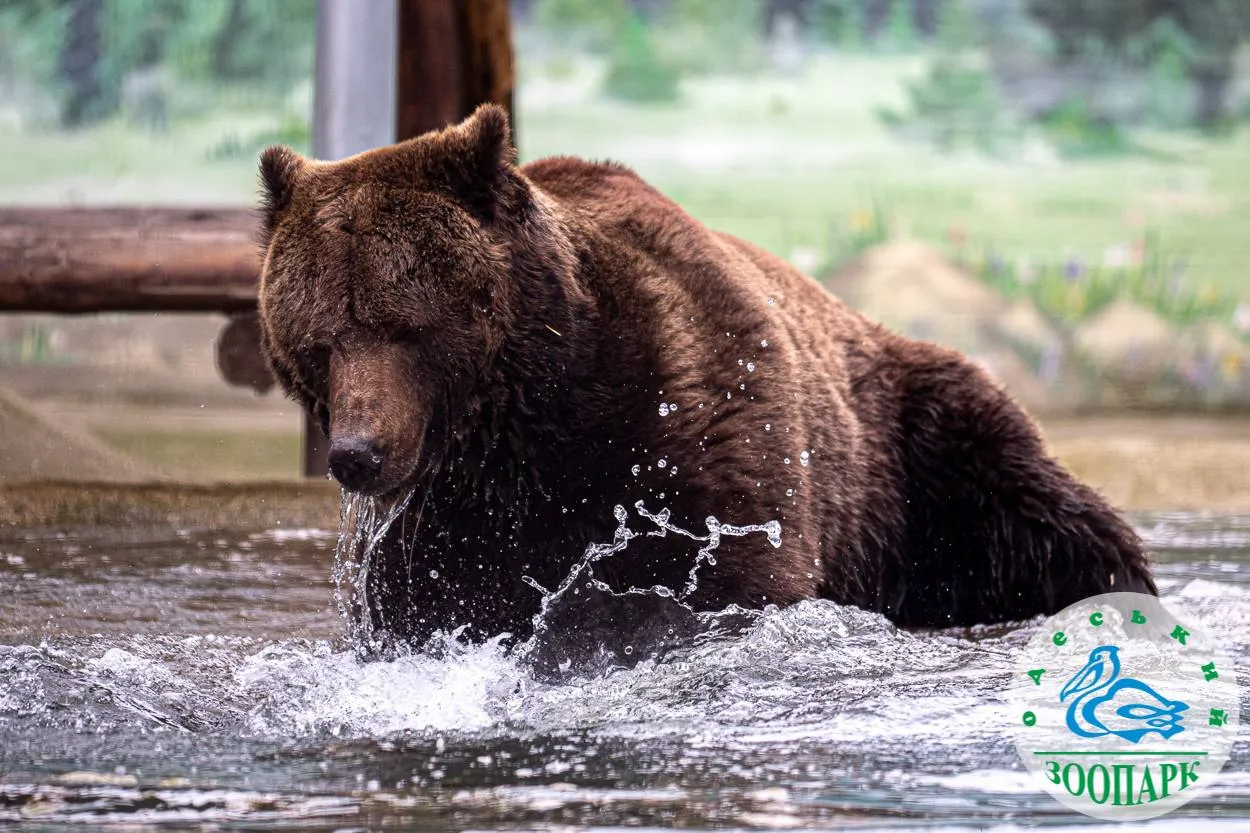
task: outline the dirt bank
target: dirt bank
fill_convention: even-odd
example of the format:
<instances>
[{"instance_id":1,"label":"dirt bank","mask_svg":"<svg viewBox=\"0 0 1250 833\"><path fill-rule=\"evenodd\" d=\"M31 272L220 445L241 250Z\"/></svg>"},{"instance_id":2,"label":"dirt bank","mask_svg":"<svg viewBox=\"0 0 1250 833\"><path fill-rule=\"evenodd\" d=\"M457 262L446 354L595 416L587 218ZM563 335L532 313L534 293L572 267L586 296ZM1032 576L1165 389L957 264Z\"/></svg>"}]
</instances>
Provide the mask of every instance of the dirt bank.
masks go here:
<instances>
[{"instance_id":1,"label":"dirt bank","mask_svg":"<svg viewBox=\"0 0 1250 833\"><path fill-rule=\"evenodd\" d=\"M1135 511L1193 511L1230 514L1250 513L1250 417L1209 418L1205 417L1151 415L1083 418L1048 421L1044 426L1051 451L1079 477L1096 486L1116 505Z\"/></svg>"},{"instance_id":2,"label":"dirt bank","mask_svg":"<svg viewBox=\"0 0 1250 833\"><path fill-rule=\"evenodd\" d=\"M112 482L133 482L158 478L158 471L135 458L119 453L91 434L59 425L29 403L10 391L0 386L0 484L10 484L15 482L69 477L76 480L102 480Z\"/></svg>"}]
</instances>

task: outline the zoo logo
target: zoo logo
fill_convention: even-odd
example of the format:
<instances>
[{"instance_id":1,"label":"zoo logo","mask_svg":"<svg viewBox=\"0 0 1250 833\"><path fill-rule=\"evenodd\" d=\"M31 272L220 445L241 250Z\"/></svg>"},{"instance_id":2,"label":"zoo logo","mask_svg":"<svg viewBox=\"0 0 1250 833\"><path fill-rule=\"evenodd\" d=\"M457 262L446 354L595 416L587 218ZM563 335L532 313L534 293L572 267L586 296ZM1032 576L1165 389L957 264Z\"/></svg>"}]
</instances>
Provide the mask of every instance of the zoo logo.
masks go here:
<instances>
[{"instance_id":1,"label":"zoo logo","mask_svg":"<svg viewBox=\"0 0 1250 833\"><path fill-rule=\"evenodd\" d=\"M1082 600L1047 620L1019 661L1010 691L1018 749L1027 769L1051 795L1073 810L1104 820L1140 820L1156 817L1184 805L1223 768L1237 733L1240 700L1233 667L1226 654L1208 637L1176 619L1155 596L1115 592Z\"/></svg>"}]
</instances>

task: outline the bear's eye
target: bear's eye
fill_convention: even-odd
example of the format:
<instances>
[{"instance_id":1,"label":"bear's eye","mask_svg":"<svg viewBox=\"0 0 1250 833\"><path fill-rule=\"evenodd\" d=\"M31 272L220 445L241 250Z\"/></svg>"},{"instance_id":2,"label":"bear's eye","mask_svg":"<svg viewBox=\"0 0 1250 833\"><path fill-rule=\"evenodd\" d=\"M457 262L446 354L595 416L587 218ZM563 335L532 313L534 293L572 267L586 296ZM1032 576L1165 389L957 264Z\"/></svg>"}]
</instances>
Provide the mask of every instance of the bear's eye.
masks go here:
<instances>
[{"instance_id":1,"label":"bear's eye","mask_svg":"<svg viewBox=\"0 0 1250 833\"><path fill-rule=\"evenodd\" d=\"M425 339L425 328L402 322L395 322L386 328L386 333L389 341L415 344L420 343Z\"/></svg>"},{"instance_id":2,"label":"bear's eye","mask_svg":"<svg viewBox=\"0 0 1250 833\"><path fill-rule=\"evenodd\" d=\"M323 344L299 350L294 357L296 370L301 385L315 394L314 399L324 398L320 395L327 390L329 380L330 348Z\"/></svg>"}]
</instances>

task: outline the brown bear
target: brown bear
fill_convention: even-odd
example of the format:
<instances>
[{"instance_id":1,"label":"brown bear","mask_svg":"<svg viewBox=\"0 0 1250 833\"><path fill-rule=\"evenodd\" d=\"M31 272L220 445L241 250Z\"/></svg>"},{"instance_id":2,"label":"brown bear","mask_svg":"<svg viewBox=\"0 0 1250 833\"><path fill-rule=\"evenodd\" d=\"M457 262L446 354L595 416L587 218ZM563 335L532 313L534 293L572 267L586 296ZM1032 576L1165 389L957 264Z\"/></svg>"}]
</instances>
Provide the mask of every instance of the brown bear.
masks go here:
<instances>
[{"instance_id":1,"label":"brown bear","mask_svg":"<svg viewBox=\"0 0 1250 833\"><path fill-rule=\"evenodd\" d=\"M782 605L817 597L878 611L904 626L949 626L1028 618L1104 591L1156 592L1138 537L1106 502L1049 458L1035 424L985 372L954 351L899 336L865 319L785 262L749 243L708 229L624 166L560 157L517 166L504 111L488 104L457 126L336 162L311 161L279 146L262 154L264 268L259 301L266 353L283 388L321 421L330 441L330 469L346 490L384 500L414 494L372 557L366 581L367 619L374 628L410 642L467 625L470 637L530 634L542 595L532 586L558 587L591 544L610 542L619 525L613 507L640 508L699 533L709 515L726 524L779 523L780 546L765 533L726 537L699 568L689 602L696 609ZM615 589L687 586L699 544L658 527L595 565L595 576Z\"/></svg>"}]
</instances>

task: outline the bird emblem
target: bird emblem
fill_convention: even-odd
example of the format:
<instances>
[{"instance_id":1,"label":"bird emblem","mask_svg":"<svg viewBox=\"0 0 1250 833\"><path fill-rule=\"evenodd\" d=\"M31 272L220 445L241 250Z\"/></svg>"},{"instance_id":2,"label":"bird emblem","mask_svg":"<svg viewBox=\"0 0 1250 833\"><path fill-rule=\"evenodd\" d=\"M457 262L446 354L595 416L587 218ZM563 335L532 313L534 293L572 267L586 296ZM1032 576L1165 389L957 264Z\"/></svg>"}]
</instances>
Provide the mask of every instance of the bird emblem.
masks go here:
<instances>
[{"instance_id":1,"label":"bird emblem","mask_svg":"<svg viewBox=\"0 0 1250 833\"><path fill-rule=\"evenodd\" d=\"M1065 721L1069 729L1078 736L1091 738L1113 735L1135 744L1151 733L1167 739L1185 730L1182 713L1190 707L1184 702L1164 697L1148 684L1131 677L1122 677L1118 646L1102 645L1092 650L1086 665L1065 684L1059 695L1061 703L1070 700Z\"/></svg>"}]
</instances>

